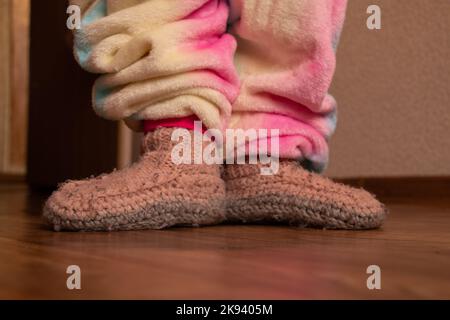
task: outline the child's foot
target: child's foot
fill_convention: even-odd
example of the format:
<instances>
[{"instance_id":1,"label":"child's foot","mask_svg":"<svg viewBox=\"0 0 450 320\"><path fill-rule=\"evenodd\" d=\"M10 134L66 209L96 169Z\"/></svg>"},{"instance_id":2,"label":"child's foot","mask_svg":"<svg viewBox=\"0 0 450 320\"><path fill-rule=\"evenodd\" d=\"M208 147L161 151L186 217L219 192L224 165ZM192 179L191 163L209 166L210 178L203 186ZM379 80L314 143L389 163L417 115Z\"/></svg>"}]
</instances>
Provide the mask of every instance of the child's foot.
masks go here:
<instances>
[{"instance_id":1,"label":"child's foot","mask_svg":"<svg viewBox=\"0 0 450 320\"><path fill-rule=\"evenodd\" d=\"M296 161L280 161L280 171L274 176L264 176L260 174L261 165L228 165L225 169L225 176L227 191L227 220L250 222L276 221L305 226L335 229L367 229L380 227L385 218L386 210L384 206L366 191L346 186L332 181L319 175L307 172Z\"/></svg>"},{"instance_id":2,"label":"child's foot","mask_svg":"<svg viewBox=\"0 0 450 320\"><path fill-rule=\"evenodd\" d=\"M158 229L178 225L206 225L219 223L224 220L225 212L224 208L225 186L220 176L220 167L216 165L177 165L172 162L171 156L172 148L175 143L171 141L171 135L174 129L162 128L145 136L144 143L145 152L140 161L129 168L88 180L66 182L48 200L44 209L44 216L53 225L55 230L98 231L149 229Z\"/></svg>"}]
</instances>

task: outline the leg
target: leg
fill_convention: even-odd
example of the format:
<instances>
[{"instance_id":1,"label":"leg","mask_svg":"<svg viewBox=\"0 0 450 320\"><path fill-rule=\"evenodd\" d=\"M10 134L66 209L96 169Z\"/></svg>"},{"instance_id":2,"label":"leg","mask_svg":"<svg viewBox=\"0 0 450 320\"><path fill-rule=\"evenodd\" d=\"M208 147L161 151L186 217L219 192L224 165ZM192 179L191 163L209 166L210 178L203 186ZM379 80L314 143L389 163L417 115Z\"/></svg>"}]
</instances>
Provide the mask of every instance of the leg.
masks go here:
<instances>
[{"instance_id":1,"label":"leg","mask_svg":"<svg viewBox=\"0 0 450 320\"><path fill-rule=\"evenodd\" d=\"M226 125L238 88L238 78L235 73L232 59L235 48L235 40L225 33L229 7L223 1L217 0L122 0L78 1L83 11L82 29L75 35L75 56L82 67L89 71L101 74L93 90L94 110L103 117L114 120L127 120L129 124L135 125L147 120L153 123L170 118L199 118L210 128L221 128ZM173 129L159 125L147 132L143 143L145 152L139 162L127 169L84 181L70 181L64 184L48 199L43 213L56 230L122 230L152 228L156 229L177 225L201 225L218 223L224 219L225 188L218 165L173 164L171 154L174 144L171 140ZM188 139L195 135L191 130Z\"/></svg>"},{"instance_id":2,"label":"leg","mask_svg":"<svg viewBox=\"0 0 450 320\"><path fill-rule=\"evenodd\" d=\"M84 6L83 27L76 35L75 56L82 67L89 71L102 74L96 83L93 91L94 109L100 116L113 120L125 119L128 124L138 124L143 120L156 120L197 115L208 128L223 128L228 121L231 110L231 102L235 100L238 92L238 78L234 70L233 57L236 45L234 38L225 33L228 14L228 8L224 0L154 0L150 1L138 0L98 0Z\"/></svg>"},{"instance_id":3,"label":"leg","mask_svg":"<svg viewBox=\"0 0 450 320\"><path fill-rule=\"evenodd\" d=\"M345 13L346 0L286 0L278 1L237 0L232 2L232 18L237 21L233 29L239 43L235 61L242 83L240 95L234 104L230 125L234 128L279 129L280 151L280 172L275 176L259 176L259 167L248 165L245 169L235 165L226 166L228 211L230 218L251 221L274 219L300 224L332 228L369 228L379 226L384 216L384 207L367 192L336 184L331 181L302 169L298 162L312 171L323 171L328 160L328 140L336 126L336 102L327 92L335 69L335 52Z\"/></svg>"},{"instance_id":4,"label":"leg","mask_svg":"<svg viewBox=\"0 0 450 320\"><path fill-rule=\"evenodd\" d=\"M344 16L346 2L342 0L333 1L327 0L283 0L279 1L235 0L232 7L234 12L240 12L240 19L232 29L238 40L238 49L235 60L242 81L241 92L233 106L231 126L237 128L280 128L280 156L285 158L308 159L319 172L324 168L328 159L328 149L327 140L335 129L336 117L336 104L333 98L327 94L335 68L335 51Z\"/></svg>"}]
</instances>

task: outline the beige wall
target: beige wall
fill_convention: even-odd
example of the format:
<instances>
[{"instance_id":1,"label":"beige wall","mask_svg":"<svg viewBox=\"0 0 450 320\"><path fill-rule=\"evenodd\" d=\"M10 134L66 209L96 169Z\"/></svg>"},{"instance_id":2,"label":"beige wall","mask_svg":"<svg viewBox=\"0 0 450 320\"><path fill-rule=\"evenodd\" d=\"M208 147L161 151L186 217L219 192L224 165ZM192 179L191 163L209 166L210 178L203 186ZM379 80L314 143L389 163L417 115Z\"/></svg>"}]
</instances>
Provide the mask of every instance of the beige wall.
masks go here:
<instances>
[{"instance_id":1,"label":"beige wall","mask_svg":"<svg viewBox=\"0 0 450 320\"><path fill-rule=\"evenodd\" d=\"M348 13L338 52L338 62L336 75L331 91L338 101L339 107L339 123L337 131L331 142L331 161L327 174L334 177L383 176L450 176L450 0L349 0ZM366 28L367 8L371 4L380 5L382 12L382 29L371 31Z\"/></svg>"}]
</instances>

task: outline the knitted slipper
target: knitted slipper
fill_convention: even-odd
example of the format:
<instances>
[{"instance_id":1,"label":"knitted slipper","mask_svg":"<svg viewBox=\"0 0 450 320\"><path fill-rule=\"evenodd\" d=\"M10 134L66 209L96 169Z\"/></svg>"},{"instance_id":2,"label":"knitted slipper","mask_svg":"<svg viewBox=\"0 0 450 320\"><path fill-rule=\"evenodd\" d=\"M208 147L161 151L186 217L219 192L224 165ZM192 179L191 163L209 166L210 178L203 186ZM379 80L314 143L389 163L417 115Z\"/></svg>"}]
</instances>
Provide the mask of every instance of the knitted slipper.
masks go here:
<instances>
[{"instance_id":1,"label":"knitted slipper","mask_svg":"<svg viewBox=\"0 0 450 320\"><path fill-rule=\"evenodd\" d=\"M172 149L175 143L171 141L171 135L174 129L162 128L146 135L143 142L145 153L138 162L129 168L87 180L66 182L49 198L44 208L44 216L56 230L93 231L103 231L149 229L160 229L177 225L207 225L221 223L225 217L224 201L225 197L225 185L220 176L220 166L203 164L179 165L174 164L171 158Z\"/></svg>"},{"instance_id":2,"label":"knitted slipper","mask_svg":"<svg viewBox=\"0 0 450 320\"><path fill-rule=\"evenodd\" d=\"M227 220L232 221L253 222L271 222L275 221L304 226L332 229L368 229L381 227L386 215L386 208L375 197L362 189L358 189L339 184L319 175L311 173L303 169L296 161L280 161L279 173L272 176L265 176L260 173L261 165L228 165L225 169L225 177L227 192Z\"/></svg>"}]
</instances>

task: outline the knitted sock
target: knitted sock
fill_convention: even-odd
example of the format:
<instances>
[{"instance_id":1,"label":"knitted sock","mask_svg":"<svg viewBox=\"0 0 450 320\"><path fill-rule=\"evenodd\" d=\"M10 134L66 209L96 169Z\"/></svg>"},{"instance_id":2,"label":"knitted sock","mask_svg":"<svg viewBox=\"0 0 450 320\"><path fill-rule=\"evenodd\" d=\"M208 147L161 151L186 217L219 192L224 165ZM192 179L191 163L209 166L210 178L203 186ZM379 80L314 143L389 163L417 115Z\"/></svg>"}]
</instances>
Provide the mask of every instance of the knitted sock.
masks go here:
<instances>
[{"instance_id":1,"label":"knitted sock","mask_svg":"<svg viewBox=\"0 0 450 320\"><path fill-rule=\"evenodd\" d=\"M195 121L201 121L196 115L180 118L172 118L157 120L145 120L143 125L145 134L156 130L159 128L184 128L190 130L195 130ZM206 131L206 129L203 125L202 132Z\"/></svg>"},{"instance_id":2,"label":"knitted sock","mask_svg":"<svg viewBox=\"0 0 450 320\"><path fill-rule=\"evenodd\" d=\"M269 176L264 176L260 174L261 165L228 165L225 169L225 177L227 192L227 217L229 221L256 222L271 222L275 221L304 226L332 229L367 229L380 227L385 218L386 212L385 207L366 191L349 187L332 181L324 177L304 170L296 161L280 161L280 167L277 175Z\"/></svg>"},{"instance_id":3,"label":"knitted sock","mask_svg":"<svg viewBox=\"0 0 450 320\"><path fill-rule=\"evenodd\" d=\"M174 164L171 158L172 149L175 143L171 141L171 135L174 129L166 128L161 128L146 135L143 141L145 152L140 161L129 168L87 180L66 182L48 200L44 209L44 216L56 230L97 231L129 230L144 229L160 229L177 225L206 225L219 223L224 220L225 214L224 206L225 186L220 174L220 166L203 164L197 165Z\"/></svg>"}]
</instances>

